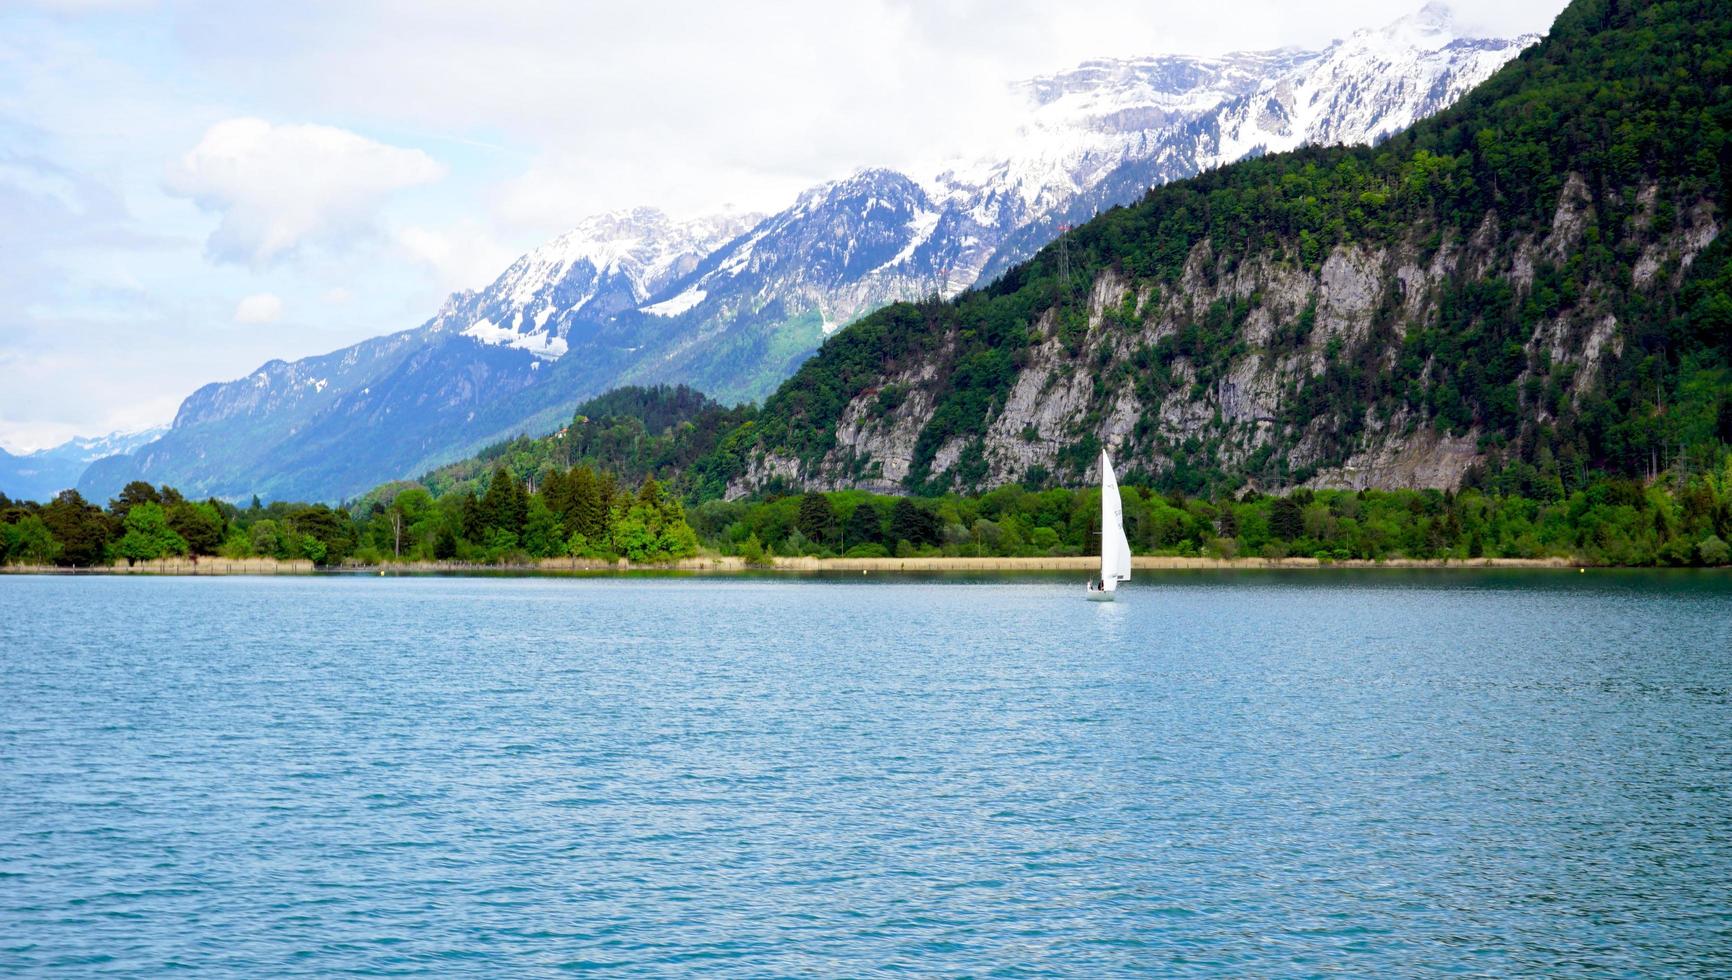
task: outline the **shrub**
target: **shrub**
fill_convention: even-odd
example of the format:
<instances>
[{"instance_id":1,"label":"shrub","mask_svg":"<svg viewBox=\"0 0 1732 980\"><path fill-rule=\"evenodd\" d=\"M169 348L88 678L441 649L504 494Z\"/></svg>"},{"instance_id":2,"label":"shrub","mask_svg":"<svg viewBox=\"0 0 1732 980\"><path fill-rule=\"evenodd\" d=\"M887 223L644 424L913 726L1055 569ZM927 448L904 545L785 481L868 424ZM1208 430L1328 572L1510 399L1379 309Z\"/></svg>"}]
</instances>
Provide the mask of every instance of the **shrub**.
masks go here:
<instances>
[{"instance_id":1,"label":"shrub","mask_svg":"<svg viewBox=\"0 0 1732 980\"><path fill-rule=\"evenodd\" d=\"M1710 535L1698 543L1696 547L1698 560L1704 565L1713 566L1722 566L1732 562L1732 546L1716 535Z\"/></svg>"},{"instance_id":2,"label":"shrub","mask_svg":"<svg viewBox=\"0 0 1732 980\"><path fill-rule=\"evenodd\" d=\"M748 566L761 567L771 565L772 561L755 533L749 536L740 546L739 555Z\"/></svg>"}]
</instances>

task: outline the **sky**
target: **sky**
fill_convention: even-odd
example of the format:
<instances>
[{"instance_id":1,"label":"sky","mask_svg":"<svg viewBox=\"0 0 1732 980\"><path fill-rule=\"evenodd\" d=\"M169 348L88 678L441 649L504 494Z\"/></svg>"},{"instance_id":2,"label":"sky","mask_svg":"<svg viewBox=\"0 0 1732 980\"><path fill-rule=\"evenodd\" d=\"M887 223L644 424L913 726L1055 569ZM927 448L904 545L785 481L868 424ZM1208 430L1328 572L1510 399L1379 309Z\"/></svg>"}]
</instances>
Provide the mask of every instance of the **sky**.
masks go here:
<instances>
[{"instance_id":1,"label":"sky","mask_svg":"<svg viewBox=\"0 0 1732 980\"><path fill-rule=\"evenodd\" d=\"M648 204L683 218L718 211L777 211L805 187L872 165L919 172L1017 124L1009 83L1095 58L1327 45L1331 39L1411 13L1419 0L1215 0L1207 4L1161 0L900 0L587 3L583 0L306 0L294 4L185 0L0 0L0 306L0 447L22 453L72 438L170 422L180 401L202 384L240 377L271 358L296 359L423 323L452 290L484 287L517 256L590 214ZM1457 24L1482 37L1545 31L1565 0L1456 0Z\"/></svg>"}]
</instances>

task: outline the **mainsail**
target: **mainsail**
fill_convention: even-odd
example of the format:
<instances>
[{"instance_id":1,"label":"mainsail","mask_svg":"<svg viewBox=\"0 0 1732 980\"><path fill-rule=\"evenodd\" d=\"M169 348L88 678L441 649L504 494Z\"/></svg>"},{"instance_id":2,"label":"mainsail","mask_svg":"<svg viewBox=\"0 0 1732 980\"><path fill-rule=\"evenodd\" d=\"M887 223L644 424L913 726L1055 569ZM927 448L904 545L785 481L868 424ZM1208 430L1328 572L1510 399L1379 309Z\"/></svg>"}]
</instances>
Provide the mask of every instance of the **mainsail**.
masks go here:
<instances>
[{"instance_id":1,"label":"mainsail","mask_svg":"<svg viewBox=\"0 0 1732 980\"><path fill-rule=\"evenodd\" d=\"M1129 581L1131 577L1131 552L1123 527L1122 503L1115 475L1109 458L1103 449L1101 456L1102 478L1101 502L1102 506L1101 535L1102 546L1101 561L1101 581Z\"/></svg>"}]
</instances>

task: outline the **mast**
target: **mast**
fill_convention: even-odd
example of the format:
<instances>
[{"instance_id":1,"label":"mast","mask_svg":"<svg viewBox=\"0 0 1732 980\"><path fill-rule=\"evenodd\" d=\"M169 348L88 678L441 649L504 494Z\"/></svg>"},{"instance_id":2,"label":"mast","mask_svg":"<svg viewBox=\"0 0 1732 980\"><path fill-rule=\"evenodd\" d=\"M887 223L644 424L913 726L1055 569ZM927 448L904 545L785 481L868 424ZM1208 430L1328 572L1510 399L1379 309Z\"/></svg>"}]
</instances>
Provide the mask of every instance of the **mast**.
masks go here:
<instances>
[{"instance_id":1,"label":"mast","mask_svg":"<svg viewBox=\"0 0 1732 980\"><path fill-rule=\"evenodd\" d=\"M1128 581L1132 577L1129 545L1123 527L1122 503L1115 474L1108 456L1104 449L1101 454L1102 487L1101 496L1101 581Z\"/></svg>"},{"instance_id":2,"label":"mast","mask_svg":"<svg viewBox=\"0 0 1732 980\"><path fill-rule=\"evenodd\" d=\"M1102 488L1101 493L1100 545L1101 549L1100 581L1104 584L1112 578L1111 549L1111 534L1110 529L1113 516L1109 500L1109 489L1116 485L1116 480L1111 468L1110 460L1103 448L1100 459Z\"/></svg>"}]
</instances>

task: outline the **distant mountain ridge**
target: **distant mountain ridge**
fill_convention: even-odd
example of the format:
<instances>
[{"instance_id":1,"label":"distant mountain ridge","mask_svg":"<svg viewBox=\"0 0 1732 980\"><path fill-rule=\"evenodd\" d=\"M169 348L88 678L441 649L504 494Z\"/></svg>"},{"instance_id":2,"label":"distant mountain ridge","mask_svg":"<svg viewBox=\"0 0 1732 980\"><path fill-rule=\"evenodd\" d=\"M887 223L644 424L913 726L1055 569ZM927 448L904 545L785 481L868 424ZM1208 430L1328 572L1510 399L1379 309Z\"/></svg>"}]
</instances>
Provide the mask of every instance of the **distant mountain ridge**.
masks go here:
<instances>
[{"instance_id":1,"label":"distant mountain ridge","mask_svg":"<svg viewBox=\"0 0 1732 980\"><path fill-rule=\"evenodd\" d=\"M0 448L0 492L14 499L47 501L59 491L73 485L92 462L106 457L125 453L153 441L168 431L169 426L152 426L144 429L116 432L96 437L77 437L55 446L28 453L14 454Z\"/></svg>"},{"instance_id":2,"label":"distant mountain ridge","mask_svg":"<svg viewBox=\"0 0 1732 980\"><path fill-rule=\"evenodd\" d=\"M1094 62L1018 85L1031 104L1027 123L1000 144L926 179L874 168L811 188L778 214L676 221L649 207L598 216L521 258L484 290L454 294L424 326L290 364L273 361L245 379L201 388L183 406L169 434L127 456L98 462L79 481L88 496L108 495L129 479L170 482L199 494L337 499L456 458L508 435L552 429L582 398L622 384L687 383L725 401L764 397L836 329L894 300L952 295L1029 257L1064 225L1230 159L1317 141L1373 142L1454 99L1534 39L1458 39L1443 7L1435 5L1380 29L1359 32L1321 51L1281 50L1209 57L1169 56Z\"/></svg>"}]
</instances>

